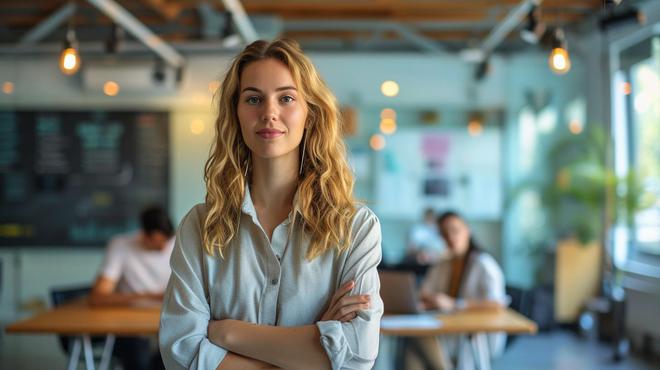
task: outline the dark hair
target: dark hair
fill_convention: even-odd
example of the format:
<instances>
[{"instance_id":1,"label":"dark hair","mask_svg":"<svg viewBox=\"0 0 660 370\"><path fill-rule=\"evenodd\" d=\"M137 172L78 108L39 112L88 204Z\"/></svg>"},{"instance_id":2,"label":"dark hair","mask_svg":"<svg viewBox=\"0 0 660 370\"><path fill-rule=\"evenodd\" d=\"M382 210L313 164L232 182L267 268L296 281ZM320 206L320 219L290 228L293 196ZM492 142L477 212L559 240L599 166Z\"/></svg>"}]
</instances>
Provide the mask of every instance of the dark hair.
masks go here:
<instances>
[{"instance_id":1,"label":"dark hair","mask_svg":"<svg viewBox=\"0 0 660 370\"><path fill-rule=\"evenodd\" d=\"M439 226L450 217L454 217L459 219L465 223L465 220L458 212L451 210L444 212L438 216L437 221L438 226ZM480 252L483 250L476 241L471 233L470 233L468 252L467 250L466 257L467 257L473 252Z\"/></svg>"},{"instance_id":2,"label":"dark hair","mask_svg":"<svg viewBox=\"0 0 660 370\"><path fill-rule=\"evenodd\" d=\"M464 256L465 266L462 271L461 275L459 279L459 286L456 299L460 295L465 279L471 268L469 264L470 259L472 255L476 256L483 252L482 250L475 240L471 232L470 234L468 249ZM459 219L465 223L465 219L458 213L450 210L442 213L437 219L437 224L441 227L440 225L450 217L454 217Z\"/></svg>"},{"instance_id":3,"label":"dark hair","mask_svg":"<svg viewBox=\"0 0 660 370\"><path fill-rule=\"evenodd\" d=\"M161 206L152 206L143 210L140 216L142 230L148 235L157 231L162 233L169 237L171 237L174 233L173 225L166 211Z\"/></svg>"}]
</instances>

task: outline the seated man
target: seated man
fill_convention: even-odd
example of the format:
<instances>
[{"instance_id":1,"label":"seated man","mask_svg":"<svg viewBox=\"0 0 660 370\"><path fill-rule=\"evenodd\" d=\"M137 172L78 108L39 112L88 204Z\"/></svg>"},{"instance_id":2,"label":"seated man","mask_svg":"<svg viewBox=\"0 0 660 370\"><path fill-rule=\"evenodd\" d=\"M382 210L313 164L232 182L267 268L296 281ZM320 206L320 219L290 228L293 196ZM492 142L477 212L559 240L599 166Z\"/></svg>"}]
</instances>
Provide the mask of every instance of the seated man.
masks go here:
<instances>
[{"instance_id":1,"label":"seated man","mask_svg":"<svg viewBox=\"0 0 660 370\"><path fill-rule=\"evenodd\" d=\"M437 228L435 212L432 208L427 208L424 212L423 222L414 224L409 233L405 258L404 263L411 266L429 266L439 260L445 249Z\"/></svg>"},{"instance_id":2,"label":"seated man","mask_svg":"<svg viewBox=\"0 0 660 370\"><path fill-rule=\"evenodd\" d=\"M159 305L170 276L169 260L174 244L174 229L166 212L161 207L150 207L141 213L141 230L134 233L117 236L110 241L100 273L94 285L90 298L90 304L97 306L118 305L130 306ZM119 359L124 370L159 369L163 368L159 353L152 351L150 337L121 337L116 340L114 353Z\"/></svg>"}]
</instances>

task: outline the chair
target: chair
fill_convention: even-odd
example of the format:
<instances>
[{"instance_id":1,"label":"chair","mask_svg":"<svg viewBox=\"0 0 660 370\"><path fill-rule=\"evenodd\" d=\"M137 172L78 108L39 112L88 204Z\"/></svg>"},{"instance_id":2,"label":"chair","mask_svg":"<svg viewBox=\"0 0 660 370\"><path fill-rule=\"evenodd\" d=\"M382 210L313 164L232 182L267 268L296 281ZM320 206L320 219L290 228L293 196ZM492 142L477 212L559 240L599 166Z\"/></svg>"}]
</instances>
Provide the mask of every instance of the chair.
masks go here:
<instances>
[{"instance_id":1,"label":"chair","mask_svg":"<svg viewBox=\"0 0 660 370\"><path fill-rule=\"evenodd\" d=\"M528 318L532 317L533 298L532 293L528 290L508 285L504 288L506 289L506 294L510 297L510 301L509 308L519 313ZM518 337L514 335L507 335L506 348L508 348Z\"/></svg>"},{"instance_id":2,"label":"chair","mask_svg":"<svg viewBox=\"0 0 660 370\"><path fill-rule=\"evenodd\" d=\"M50 294L51 301L53 308L69 302L78 298L81 298L89 295L91 291L91 286L79 286L77 287L60 287L51 289ZM91 338L92 346L94 354L94 358L96 361L100 360L100 356L99 352L102 352L105 344L106 336L92 336ZM59 335L58 338L62 349L66 354L70 355L71 348L74 338L75 337Z\"/></svg>"}]
</instances>

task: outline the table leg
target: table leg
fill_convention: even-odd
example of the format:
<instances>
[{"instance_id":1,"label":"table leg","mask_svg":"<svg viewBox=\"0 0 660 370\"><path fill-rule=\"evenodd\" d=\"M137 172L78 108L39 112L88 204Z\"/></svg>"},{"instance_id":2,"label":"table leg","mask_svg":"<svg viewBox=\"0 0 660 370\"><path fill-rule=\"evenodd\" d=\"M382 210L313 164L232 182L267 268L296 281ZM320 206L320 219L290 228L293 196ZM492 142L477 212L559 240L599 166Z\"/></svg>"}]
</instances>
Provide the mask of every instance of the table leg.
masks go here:
<instances>
[{"instance_id":1,"label":"table leg","mask_svg":"<svg viewBox=\"0 0 660 370\"><path fill-rule=\"evenodd\" d=\"M456 368L459 370L474 370L473 367L475 356L473 349L470 342L471 338L469 334L461 334L458 336L457 355Z\"/></svg>"},{"instance_id":2,"label":"table leg","mask_svg":"<svg viewBox=\"0 0 660 370\"><path fill-rule=\"evenodd\" d=\"M441 357L440 362L441 360L442 369L445 370L454 370L455 367L453 363L447 347L447 345L440 337L436 337L437 344L439 348L439 352Z\"/></svg>"},{"instance_id":3,"label":"table leg","mask_svg":"<svg viewBox=\"0 0 660 370\"><path fill-rule=\"evenodd\" d=\"M106 338L102 355L100 364L99 365L99 370L107 370L111 360L113 352L115 340L115 335L109 334Z\"/></svg>"},{"instance_id":4,"label":"table leg","mask_svg":"<svg viewBox=\"0 0 660 370\"><path fill-rule=\"evenodd\" d=\"M81 345L81 340L79 337L75 337L74 339L73 337L73 347L72 345L71 351L69 355L69 359L67 369L69 370L73 370L77 369L77 367L80 355Z\"/></svg>"},{"instance_id":5,"label":"table leg","mask_svg":"<svg viewBox=\"0 0 660 370\"><path fill-rule=\"evenodd\" d=\"M395 369L405 369L405 354L407 347L407 341L405 337L396 336L395 339Z\"/></svg>"},{"instance_id":6,"label":"table leg","mask_svg":"<svg viewBox=\"0 0 660 370\"><path fill-rule=\"evenodd\" d=\"M86 334L82 336L83 342L83 347L84 355L86 366L86 370L94 370L95 368L92 348L91 343L91 339L89 334Z\"/></svg>"},{"instance_id":7,"label":"table leg","mask_svg":"<svg viewBox=\"0 0 660 370\"><path fill-rule=\"evenodd\" d=\"M472 343L476 353L475 361L478 365L479 370L491 370L490 357L488 341L487 334L483 333L477 333L472 336Z\"/></svg>"}]
</instances>

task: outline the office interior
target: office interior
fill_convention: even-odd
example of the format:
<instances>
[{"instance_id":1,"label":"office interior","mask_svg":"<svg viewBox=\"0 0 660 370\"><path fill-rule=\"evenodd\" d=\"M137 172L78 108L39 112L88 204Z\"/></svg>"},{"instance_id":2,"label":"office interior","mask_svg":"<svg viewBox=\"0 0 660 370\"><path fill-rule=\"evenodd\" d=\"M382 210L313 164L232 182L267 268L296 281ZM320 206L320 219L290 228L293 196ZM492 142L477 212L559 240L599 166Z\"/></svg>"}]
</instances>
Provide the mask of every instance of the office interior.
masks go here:
<instances>
[{"instance_id":1,"label":"office interior","mask_svg":"<svg viewBox=\"0 0 660 370\"><path fill-rule=\"evenodd\" d=\"M459 211L484 250L495 259L503 271L508 292L524 298L525 305L512 297L510 307L536 324L534 333L518 335L492 363L492 369L657 369L660 364L660 0L616 0L380 1L128 0L51 1L0 1L0 260L0 327L51 309L52 289L90 286L97 277L110 236L136 229L142 199L160 199L176 226L194 205L205 201L204 167L214 136L218 91L226 68L248 40L288 37L299 42L335 95L341 107L348 158L356 180L353 194L375 212L381 222L383 267L401 266L406 257L412 227L421 222L425 209ZM0 369L67 368L67 357L54 334L19 334L0 331ZM383 335L374 369L396 369L397 340ZM97 149L96 158L71 169L65 143L84 142ZM69 120L114 126L116 132L61 131L57 140L47 135ZM81 168L100 174L80 194L63 194ZM123 121L137 122L131 134L139 146L122 146ZM64 68L63 46L76 48L78 65L72 70Z\"/></svg>"}]
</instances>

